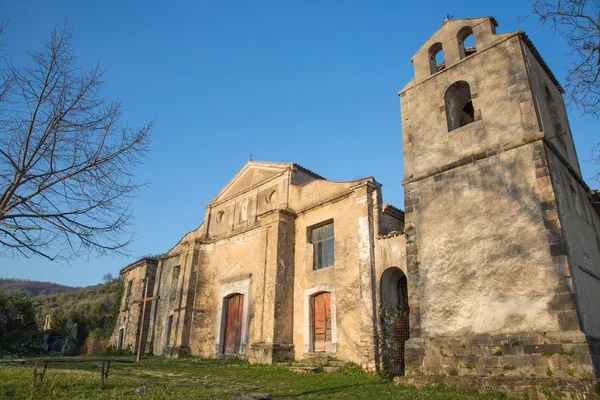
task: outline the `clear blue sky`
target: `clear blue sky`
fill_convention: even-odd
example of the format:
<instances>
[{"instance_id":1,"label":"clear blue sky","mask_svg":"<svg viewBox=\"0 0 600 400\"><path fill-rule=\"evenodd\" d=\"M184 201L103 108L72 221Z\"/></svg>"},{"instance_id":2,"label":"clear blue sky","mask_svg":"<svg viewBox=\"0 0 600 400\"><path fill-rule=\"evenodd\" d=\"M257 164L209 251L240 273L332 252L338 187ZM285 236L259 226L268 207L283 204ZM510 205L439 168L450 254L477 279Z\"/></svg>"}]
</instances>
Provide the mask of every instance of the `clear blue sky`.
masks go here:
<instances>
[{"instance_id":1,"label":"clear blue sky","mask_svg":"<svg viewBox=\"0 0 600 400\"><path fill-rule=\"evenodd\" d=\"M429 1L425 2L383 1L209 1L172 2L0 0L0 20L11 20L4 38L7 53L17 65L26 60L25 51L34 47L40 37L68 17L68 24L75 27L75 48L84 65L90 65L101 59L108 83L105 95L123 99L126 119L133 125L155 118L158 123L148 163L138 169L138 178L152 182L133 203L138 240L129 248L133 256L75 261L61 265L38 258L26 259L0 258L0 276L52 281L70 285L86 285L98 283L105 272L118 273L119 269L143 254L165 252L187 232L196 228L203 221L204 207L248 159L251 152L255 160L296 162L332 180L349 180L371 175L383 184L384 201L403 208L403 166L398 92L413 77L411 57L426 39L441 25L447 12L458 18L494 15L499 23L498 32L526 31L560 81L564 81L567 48L560 37L550 36L541 30L534 21L517 22L531 10L527 0L485 1ZM595 125L571 112L571 125L586 180L593 186L594 165L584 162L591 158L590 148L597 140Z\"/></svg>"}]
</instances>

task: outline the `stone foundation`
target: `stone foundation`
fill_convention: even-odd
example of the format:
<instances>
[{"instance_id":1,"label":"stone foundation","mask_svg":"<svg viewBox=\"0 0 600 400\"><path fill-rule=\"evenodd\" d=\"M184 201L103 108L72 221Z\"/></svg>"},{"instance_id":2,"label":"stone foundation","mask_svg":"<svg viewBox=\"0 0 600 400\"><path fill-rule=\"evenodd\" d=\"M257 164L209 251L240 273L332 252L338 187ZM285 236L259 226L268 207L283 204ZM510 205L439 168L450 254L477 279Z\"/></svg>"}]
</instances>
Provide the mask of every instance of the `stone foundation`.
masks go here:
<instances>
[{"instance_id":1,"label":"stone foundation","mask_svg":"<svg viewBox=\"0 0 600 400\"><path fill-rule=\"evenodd\" d=\"M566 379L542 378L533 377L527 378L501 377L471 376L466 377L460 376L420 376L408 377L394 377L394 383L419 387L442 385L446 387L454 387L458 389L470 391L476 390L485 393L494 393L503 392L531 399L539 399L558 398L600 399L596 392L598 383L592 379Z\"/></svg>"},{"instance_id":2,"label":"stone foundation","mask_svg":"<svg viewBox=\"0 0 600 400\"><path fill-rule=\"evenodd\" d=\"M273 362L287 360L293 360L295 352L293 344L284 344L260 342L258 343L253 343L248 350L248 360L251 364L255 364L259 363L264 364L272 364Z\"/></svg>"},{"instance_id":3,"label":"stone foundation","mask_svg":"<svg viewBox=\"0 0 600 400\"><path fill-rule=\"evenodd\" d=\"M562 393L566 391L581 394L593 393L597 379L592 360L598 358L598 339L592 344L589 338L579 331L561 332L486 335L462 337L420 337L409 340L406 345L406 376L398 379L399 382L419 386L441 383L446 385L485 391L502 391L522 395L531 392L541 392Z\"/></svg>"},{"instance_id":4,"label":"stone foundation","mask_svg":"<svg viewBox=\"0 0 600 400\"><path fill-rule=\"evenodd\" d=\"M168 358L177 358L191 355L191 351L190 347L184 346L168 346L166 349L165 353L165 357Z\"/></svg>"}]
</instances>

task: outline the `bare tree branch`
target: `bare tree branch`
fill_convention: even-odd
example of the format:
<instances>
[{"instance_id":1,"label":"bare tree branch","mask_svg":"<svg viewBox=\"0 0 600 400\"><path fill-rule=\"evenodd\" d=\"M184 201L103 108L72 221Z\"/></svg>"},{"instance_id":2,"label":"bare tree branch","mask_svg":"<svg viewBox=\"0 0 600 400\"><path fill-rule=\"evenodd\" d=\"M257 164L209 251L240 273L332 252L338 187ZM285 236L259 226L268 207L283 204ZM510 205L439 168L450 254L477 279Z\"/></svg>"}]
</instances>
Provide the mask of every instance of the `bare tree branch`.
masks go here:
<instances>
[{"instance_id":1,"label":"bare tree branch","mask_svg":"<svg viewBox=\"0 0 600 400\"><path fill-rule=\"evenodd\" d=\"M73 29L65 27L54 29L49 38L41 39L39 48L30 53L31 65L24 67L16 67L8 60L0 71L0 253L28 256L36 255L51 259L62 258L67 259L92 254L122 253L133 238L130 229L131 213L129 202L142 184L134 180L133 170L146 159L153 122L134 128L120 125L122 109L120 100L111 102L102 97L103 72L98 65L86 70L79 63L71 46ZM0 24L0 35L5 26Z\"/></svg>"},{"instance_id":2,"label":"bare tree branch","mask_svg":"<svg viewBox=\"0 0 600 400\"><path fill-rule=\"evenodd\" d=\"M600 117L600 0L533 0L532 4L533 10L531 15L536 16L541 26L546 28L554 34L558 34L563 37L571 50L569 55L572 61L567 65L566 94L567 103L575 106L580 110L581 114L596 119Z\"/></svg>"}]
</instances>

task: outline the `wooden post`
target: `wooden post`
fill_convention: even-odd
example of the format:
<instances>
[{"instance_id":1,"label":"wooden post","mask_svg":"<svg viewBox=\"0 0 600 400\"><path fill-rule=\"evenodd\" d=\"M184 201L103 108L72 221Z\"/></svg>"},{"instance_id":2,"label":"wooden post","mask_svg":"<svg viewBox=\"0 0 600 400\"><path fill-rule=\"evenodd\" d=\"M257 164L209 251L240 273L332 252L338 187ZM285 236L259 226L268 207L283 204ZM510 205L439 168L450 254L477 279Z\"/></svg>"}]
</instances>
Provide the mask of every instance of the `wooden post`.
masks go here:
<instances>
[{"instance_id":1,"label":"wooden post","mask_svg":"<svg viewBox=\"0 0 600 400\"><path fill-rule=\"evenodd\" d=\"M99 389L103 389L104 382L105 376L105 363L103 360L101 370L101 380L100 384Z\"/></svg>"},{"instance_id":2,"label":"wooden post","mask_svg":"<svg viewBox=\"0 0 600 400\"><path fill-rule=\"evenodd\" d=\"M141 358L141 351L144 332L145 314L146 306L147 302L157 300L161 297L158 296L148 297L149 283L149 277L145 277L145 289L143 294L143 298L139 300L134 300L133 303L142 303L142 310L140 320L139 322L140 326L140 331L139 335L136 362L139 362Z\"/></svg>"},{"instance_id":3,"label":"wooden post","mask_svg":"<svg viewBox=\"0 0 600 400\"><path fill-rule=\"evenodd\" d=\"M34 366L33 373L33 378L32 387L35 387L37 378L37 374L38 362L36 361Z\"/></svg>"},{"instance_id":4,"label":"wooden post","mask_svg":"<svg viewBox=\"0 0 600 400\"><path fill-rule=\"evenodd\" d=\"M42 373L40 375L40 383L43 382L43 379L47 368L48 362L44 362L44 367L43 365Z\"/></svg>"}]
</instances>

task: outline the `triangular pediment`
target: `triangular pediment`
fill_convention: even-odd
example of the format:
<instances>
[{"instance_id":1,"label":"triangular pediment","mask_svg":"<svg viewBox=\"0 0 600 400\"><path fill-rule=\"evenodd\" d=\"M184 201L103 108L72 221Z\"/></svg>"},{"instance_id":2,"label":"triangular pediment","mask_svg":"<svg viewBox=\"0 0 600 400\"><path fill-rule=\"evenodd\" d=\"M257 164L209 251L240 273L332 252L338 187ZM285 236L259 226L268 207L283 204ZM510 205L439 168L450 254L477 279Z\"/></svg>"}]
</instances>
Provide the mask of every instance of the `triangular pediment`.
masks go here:
<instances>
[{"instance_id":1,"label":"triangular pediment","mask_svg":"<svg viewBox=\"0 0 600 400\"><path fill-rule=\"evenodd\" d=\"M227 199L252 188L290 169L292 165L291 163L263 162L253 161L249 161L244 166L216 196L208 205L211 205Z\"/></svg>"}]
</instances>

